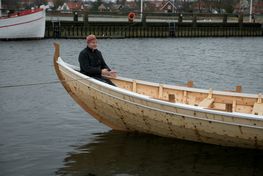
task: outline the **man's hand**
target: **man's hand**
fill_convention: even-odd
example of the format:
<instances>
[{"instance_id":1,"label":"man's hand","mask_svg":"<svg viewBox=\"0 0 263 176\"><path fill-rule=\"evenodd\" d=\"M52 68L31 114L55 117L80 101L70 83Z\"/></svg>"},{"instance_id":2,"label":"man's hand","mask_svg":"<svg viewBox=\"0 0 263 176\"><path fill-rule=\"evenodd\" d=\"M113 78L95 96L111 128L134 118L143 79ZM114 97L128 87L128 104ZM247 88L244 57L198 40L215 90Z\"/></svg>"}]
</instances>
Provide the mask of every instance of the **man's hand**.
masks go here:
<instances>
[{"instance_id":1,"label":"man's hand","mask_svg":"<svg viewBox=\"0 0 263 176\"><path fill-rule=\"evenodd\" d=\"M116 71L113 70L109 71L107 70L109 69L102 69L101 72L102 76L116 77L117 76Z\"/></svg>"},{"instance_id":2,"label":"man's hand","mask_svg":"<svg viewBox=\"0 0 263 176\"><path fill-rule=\"evenodd\" d=\"M109 69L102 69L101 72L102 76L110 76L110 71L107 70Z\"/></svg>"}]
</instances>

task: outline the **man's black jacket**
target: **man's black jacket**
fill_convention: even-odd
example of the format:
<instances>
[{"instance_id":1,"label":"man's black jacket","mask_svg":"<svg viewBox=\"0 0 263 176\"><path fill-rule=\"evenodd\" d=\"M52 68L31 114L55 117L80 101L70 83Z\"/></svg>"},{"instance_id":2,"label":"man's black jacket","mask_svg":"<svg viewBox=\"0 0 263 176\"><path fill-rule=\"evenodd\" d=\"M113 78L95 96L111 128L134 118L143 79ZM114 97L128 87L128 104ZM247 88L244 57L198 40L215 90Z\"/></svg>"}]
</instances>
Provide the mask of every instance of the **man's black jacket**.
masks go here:
<instances>
[{"instance_id":1,"label":"man's black jacket","mask_svg":"<svg viewBox=\"0 0 263 176\"><path fill-rule=\"evenodd\" d=\"M87 47L81 51L79 55L80 72L88 76L95 77L101 77L101 69L107 69L110 71L109 67L107 65L104 60L102 55L100 51L96 49L94 50L93 50L88 47Z\"/></svg>"}]
</instances>

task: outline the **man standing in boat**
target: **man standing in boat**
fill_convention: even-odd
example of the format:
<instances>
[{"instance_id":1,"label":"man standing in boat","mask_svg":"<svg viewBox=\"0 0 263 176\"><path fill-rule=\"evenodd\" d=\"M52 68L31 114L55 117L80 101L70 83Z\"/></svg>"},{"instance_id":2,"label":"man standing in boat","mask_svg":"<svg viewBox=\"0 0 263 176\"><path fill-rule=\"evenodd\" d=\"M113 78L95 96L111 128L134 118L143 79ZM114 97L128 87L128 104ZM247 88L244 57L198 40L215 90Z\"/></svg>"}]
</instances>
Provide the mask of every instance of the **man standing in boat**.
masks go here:
<instances>
[{"instance_id":1,"label":"man standing in boat","mask_svg":"<svg viewBox=\"0 0 263 176\"><path fill-rule=\"evenodd\" d=\"M80 52L79 57L80 71L81 73L94 78L98 80L109 84L115 86L114 83L112 83L110 79L106 78L106 76L112 77L116 77L116 72L110 69L105 62L101 53L97 48L97 40L95 35L90 35L86 37L87 47Z\"/></svg>"}]
</instances>

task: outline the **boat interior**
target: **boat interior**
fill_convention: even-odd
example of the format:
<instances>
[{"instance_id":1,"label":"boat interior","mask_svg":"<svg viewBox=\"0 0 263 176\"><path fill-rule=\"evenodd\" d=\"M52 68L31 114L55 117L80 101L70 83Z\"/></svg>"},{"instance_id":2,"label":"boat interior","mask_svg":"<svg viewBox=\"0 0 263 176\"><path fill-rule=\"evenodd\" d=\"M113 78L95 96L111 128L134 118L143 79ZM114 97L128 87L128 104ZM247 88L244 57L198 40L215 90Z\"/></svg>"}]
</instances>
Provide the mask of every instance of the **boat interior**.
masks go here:
<instances>
[{"instance_id":1,"label":"boat interior","mask_svg":"<svg viewBox=\"0 0 263 176\"><path fill-rule=\"evenodd\" d=\"M126 78L117 76L119 77L108 77L117 87L143 95L144 95L160 100L173 103L179 103L188 105L197 106L206 109L228 112L232 112L248 114L263 116L263 107L262 94L252 94L242 93L242 86L236 86L235 90L217 91L210 89L208 90L204 89L194 88L194 84L192 80L183 85L177 85L173 86L171 85L161 84ZM75 70L79 72L79 68L68 64L71 67Z\"/></svg>"},{"instance_id":2,"label":"boat interior","mask_svg":"<svg viewBox=\"0 0 263 176\"><path fill-rule=\"evenodd\" d=\"M214 91L211 89L207 90L203 89L198 89L193 87L193 81L188 81L185 85L175 86L168 85L148 82L139 80L135 80L119 77L115 78L110 78L111 81L119 87L130 91L164 101L175 103L180 103L188 105L197 106L204 108L209 109L228 112L234 112L250 114L257 115L263 115L263 109L262 94L248 94L242 93L242 86L236 86L235 90L229 91Z\"/></svg>"}]
</instances>

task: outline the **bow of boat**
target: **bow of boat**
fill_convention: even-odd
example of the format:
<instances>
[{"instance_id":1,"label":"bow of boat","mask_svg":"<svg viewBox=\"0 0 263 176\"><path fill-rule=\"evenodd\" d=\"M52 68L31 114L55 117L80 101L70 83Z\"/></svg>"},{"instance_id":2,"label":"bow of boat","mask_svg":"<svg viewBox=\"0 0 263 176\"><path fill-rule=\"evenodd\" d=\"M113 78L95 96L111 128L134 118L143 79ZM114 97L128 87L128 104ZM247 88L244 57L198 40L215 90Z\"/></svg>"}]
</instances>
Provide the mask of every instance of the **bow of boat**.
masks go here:
<instances>
[{"instance_id":1,"label":"bow of boat","mask_svg":"<svg viewBox=\"0 0 263 176\"><path fill-rule=\"evenodd\" d=\"M126 129L119 126L113 123L106 118L101 115L97 113L89 106L87 104L84 99L79 97L74 90L71 89L70 86L71 85L81 80L81 79L74 78L74 74L72 75L68 75L72 77L68 77L67 72L66 74L65 69L63 73L62 66L61 68L59 62L63 62L64 63L60 57L60 44L56 43L54 43L54 50L55 48L53 60L54 68L58 78L65 89L72 98L87 112L92 116L98 120L99 122L103 123L109 127L116 130L126 131Z\"/></svg>"}]
</instances>

